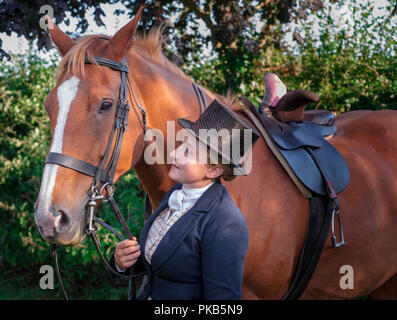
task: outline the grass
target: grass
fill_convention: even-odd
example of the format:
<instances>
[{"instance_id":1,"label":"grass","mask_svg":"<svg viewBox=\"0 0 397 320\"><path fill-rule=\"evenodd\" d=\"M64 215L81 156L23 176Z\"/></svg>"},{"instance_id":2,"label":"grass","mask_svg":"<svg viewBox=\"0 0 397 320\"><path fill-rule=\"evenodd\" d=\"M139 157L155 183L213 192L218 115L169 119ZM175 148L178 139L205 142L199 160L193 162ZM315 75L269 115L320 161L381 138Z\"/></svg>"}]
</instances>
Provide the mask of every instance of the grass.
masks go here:
<instances>
[{"instance_id":1,"label":"grass","mask_svg":"<svg viewBox=\"0 0 397 320\"><path fill-rule=\"evenodd\" d=\"M48 289L44 290L39 287L39 282L42 275L38 273L36 275L30 274L25 274L13 275L6 278L0 277L0 300L64 300L57 278L54 279L54 289ZM128 292L128 281L123 279L121 280L111 280L105 276L100 278L98 275L91 275L96 278L95 285L90 284L76 283L71 279L64 279L64 283L67 294L71 300L126 300Z\"/></svg>"}]
</instances>

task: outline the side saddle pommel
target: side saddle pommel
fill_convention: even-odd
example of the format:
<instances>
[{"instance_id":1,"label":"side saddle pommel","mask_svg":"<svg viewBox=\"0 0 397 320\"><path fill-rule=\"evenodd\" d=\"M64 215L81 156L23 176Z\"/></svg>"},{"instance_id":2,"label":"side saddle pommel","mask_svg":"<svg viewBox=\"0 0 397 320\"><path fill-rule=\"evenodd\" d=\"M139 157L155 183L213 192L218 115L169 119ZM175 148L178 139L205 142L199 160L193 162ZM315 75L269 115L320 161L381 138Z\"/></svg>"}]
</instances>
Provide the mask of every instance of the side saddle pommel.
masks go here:
<instances>
[{"instance_id":1,"label":"side saddle pommel","mask_svg":"<svg viewBox=\"0 0 397 320\"><path fill-rule=\"evenodd\" d=\"M304 122L305 107L310 103L319 101L319 96L315 93L310 91L302 90L292 90L294 91L287 92L278 102L275 107L270 107L274 117L283 122Z\"/></svg>"}]
</instances>

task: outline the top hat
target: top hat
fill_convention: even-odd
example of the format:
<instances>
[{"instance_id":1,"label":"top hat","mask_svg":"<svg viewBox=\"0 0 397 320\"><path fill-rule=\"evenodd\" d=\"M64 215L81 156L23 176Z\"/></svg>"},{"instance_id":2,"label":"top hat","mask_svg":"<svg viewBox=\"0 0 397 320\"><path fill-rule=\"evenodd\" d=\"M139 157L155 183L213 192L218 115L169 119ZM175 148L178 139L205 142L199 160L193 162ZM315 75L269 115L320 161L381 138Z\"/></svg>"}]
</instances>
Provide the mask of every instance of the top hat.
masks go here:
<instances>
[{"instance_id":1,"label":"top hat","mask_svg":"<svg viewBox=\"0 0 397 320\"><path fill-rule=\"evenodd\" d=\"M259 138L260 134L249 124L230 109L223 106L215 99L206 109L195 122L182 118L177 118L180 125L196 138L224 160L226 160L226 164L230 165L236 169L233 171L239 175L247 175L243 163L249 149L255 142ZM248 133L246 130L252 131Z\"/></svg>"}]
</instances>

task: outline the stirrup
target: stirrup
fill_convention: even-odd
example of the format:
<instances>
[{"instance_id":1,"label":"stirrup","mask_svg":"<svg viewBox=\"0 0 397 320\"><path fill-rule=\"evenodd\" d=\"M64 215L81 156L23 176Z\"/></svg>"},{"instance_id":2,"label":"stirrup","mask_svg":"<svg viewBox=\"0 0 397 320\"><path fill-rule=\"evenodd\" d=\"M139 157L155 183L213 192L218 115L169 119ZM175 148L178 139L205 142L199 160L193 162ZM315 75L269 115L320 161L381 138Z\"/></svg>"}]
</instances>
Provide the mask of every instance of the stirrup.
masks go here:
<instances>
[{"instance_id":1,"label":"stirrup","mask_svg":"<svg viewBox=\"0 0 397 320\"><path fill-rule=\"evenodd\" d=\"M331 227L332 235L331 239L332 243L329 247L338 248L344 246L346 243L344 239L343 226L342 227L341 215L339 210L339 206L337 202L338 201L333 201L333 206ZM338 215L339 228L340 232L340 241L338 242L336 238L335 231L335 215Z\"/></svg>"}]
</instances>

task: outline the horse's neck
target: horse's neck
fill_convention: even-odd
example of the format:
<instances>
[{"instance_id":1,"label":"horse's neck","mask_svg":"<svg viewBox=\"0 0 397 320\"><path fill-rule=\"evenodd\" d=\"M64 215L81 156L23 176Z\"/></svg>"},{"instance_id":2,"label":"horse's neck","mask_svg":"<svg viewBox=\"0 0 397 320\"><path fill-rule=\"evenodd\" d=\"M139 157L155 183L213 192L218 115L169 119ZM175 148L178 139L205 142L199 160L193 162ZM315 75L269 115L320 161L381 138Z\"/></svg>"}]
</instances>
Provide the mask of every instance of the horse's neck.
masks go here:
<instances>
[{"instance_id":1,"label":"horse's neck","mask_svg":"<svg viewBox=\"0 0 397 320\"><path fill-rule=\"evenodd\" d=\"M148 195L152 205L152 209L156 209L161 201L166 192L170 189L175 182L168 178L168 167L165 165L160 165L156 164L152 165L148 165L143 159L143 156L141 161L134 167L134 169L140 181Z\"/></svg>"},{"instance_id":2,"label":"horse's neck","mask_svg":"<svg viewBox=\"0 0 397 320\"><path fill-rule=\"evenodd\" d=\"M196 113L199 115L199 105L192 86L192 82L187 79L168 70L136 54L131 61L130 70L134 70L131 76L139 94L140 102L145 108L147 112L147 128L158 129L163 133L164 141L164 164L160 164L148 165L144 160L144 149L141 155L140 159L134 167L135 172L147 193L151 201L153 208L157 207L165 193L176 183L168 177L169 166L167 164L167 155L171 150L167 150L167 121L175 121L175 135L179 129L179 125L176 118L190 116ZM146 146L150 143L146 142Z\"/></svg>"}]
</instances>

